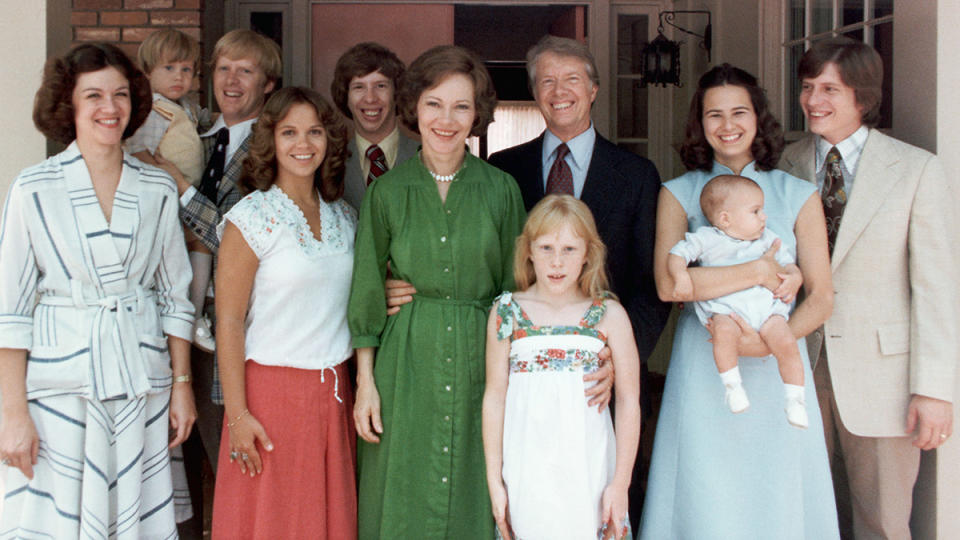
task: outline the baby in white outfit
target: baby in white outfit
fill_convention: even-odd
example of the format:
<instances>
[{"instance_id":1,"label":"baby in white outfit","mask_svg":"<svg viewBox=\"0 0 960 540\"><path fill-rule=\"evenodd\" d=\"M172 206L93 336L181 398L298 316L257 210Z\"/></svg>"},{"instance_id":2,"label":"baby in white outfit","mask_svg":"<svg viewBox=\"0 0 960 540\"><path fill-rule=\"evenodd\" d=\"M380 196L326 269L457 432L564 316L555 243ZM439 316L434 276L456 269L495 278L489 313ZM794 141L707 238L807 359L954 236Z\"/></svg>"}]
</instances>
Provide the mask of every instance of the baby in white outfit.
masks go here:
<instances>
[{"instance_id":1,"label":"baby in white outfit","mask_svg":"<svg viewBox=\"0 0 960 540\"><path fill-rule=\"evenodd\" d=\"M750 406L738 369L738 345L743 329L734 316L755 330L776 358L784 385L786 400L785 412L789 423L804 429L808 424L804 394L804 376L802 362L796 340L787 324L790 306L778 298L767 288L758 285L713 299L694 302L695 311L702 324L712 326L714 358L726 389L725 400L733 413L743 412ZM688 264L697 261L704 266L728 266L756 260L765 254L779 240L775 233L765 228L764 196L760 187L748 178L731 175L721 175L714 178L704 187L700 198L701 210L713 226L700 228L686 236L671 249L668 258L668 270L675 283L675 295L687 296L693 293L693 284L687 269ZM791 251L781 245L774 256L787 271L785 280L790 280L790 297L795 295L802 280Z\"/></svg>"}]
</instances>

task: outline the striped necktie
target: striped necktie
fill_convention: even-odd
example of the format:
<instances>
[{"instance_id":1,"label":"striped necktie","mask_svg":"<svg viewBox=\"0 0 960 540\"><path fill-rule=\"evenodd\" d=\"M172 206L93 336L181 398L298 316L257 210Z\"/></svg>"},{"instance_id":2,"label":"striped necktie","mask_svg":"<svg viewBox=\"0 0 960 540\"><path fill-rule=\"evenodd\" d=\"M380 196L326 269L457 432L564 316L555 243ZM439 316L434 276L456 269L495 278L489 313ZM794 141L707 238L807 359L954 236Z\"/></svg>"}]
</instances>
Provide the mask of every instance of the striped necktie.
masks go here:
<instances>
[{"instance_id":1,"label":"striped necktie","mask_svg":"<svg viewBox=\"0 0 960 540\"><path fill-rule=\"evenodd\" d=\"M383 150L377 145L373 143L367 150L365 155L370 160L370 167L366 182L368 185L378 177L387 172L388 168Z\"/></svg>"}]
</instances>

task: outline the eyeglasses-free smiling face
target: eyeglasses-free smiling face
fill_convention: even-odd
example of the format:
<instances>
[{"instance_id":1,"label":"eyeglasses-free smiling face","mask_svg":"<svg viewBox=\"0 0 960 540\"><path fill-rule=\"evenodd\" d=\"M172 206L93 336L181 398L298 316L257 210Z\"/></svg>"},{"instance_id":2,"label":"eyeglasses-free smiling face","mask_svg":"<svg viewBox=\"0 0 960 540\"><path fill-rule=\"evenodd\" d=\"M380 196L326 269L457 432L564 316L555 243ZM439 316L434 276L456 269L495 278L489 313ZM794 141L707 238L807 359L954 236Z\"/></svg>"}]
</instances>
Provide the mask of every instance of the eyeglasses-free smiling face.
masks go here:
<instances>
[{"instance_id":1,"label":"eyeglasses-free smiling face","mask_svg":"<svg viewBox=\"0 0 960 540\"><path fill-rule=\"evenodd\" d=\"M577 288L582 270L586 262L587 248L586 241L578 235L570 224L565 224L561 229L540 236L532 241L530 258L534 268L537 287L557 293L564 293Z\"/></svg>"},{"instance_id":2,"label":"eyeglasses-free smiling face","mask_svg":"<svg viewBox=\"0 0 960 540\"><path fill-rule=\"evenodd\" d=\"M582 59L571 56L563 56L550 52L546 52L538 56L536 63L534 92L536 101L550 131L565 143L589 128L591 121L590 113L592 104L597 95L598 89L588 75L586 65Z\"/></svg>"},{"instance_id":3,"label":"eyeglasses-free smiling face","mask_svg":"<svg viewBox=\"0 0 960 540\"><path fill-rule=\"evenodd\" d=\"M77 141L82 146L89 144L108 146L119 145L123 138L123 134L129 120L132 107L128 80L121 72L111 66L96 71L83 73L78 76L72 95L72 100Z\"/></svg>"},{"instance_id":4,"label":"eyeglasses-free smiling face","mask_svg":"<svg viewBox=\"0 0 960 540\"><path fill-rule=\"evenodd\" d=\"M395 101L395 93L394 82L378 70L361 77L354 77L348 85L347 104L352 115L357 134L370 142L378 143L391 133L396 126Z\"/></svg>"},{"instance_id":5,"label":"eyeglasses-free smiling face","mask_svg":"<svg viewBox=\"0 0 960 540\"><path fill-rule=\"evenodd\" d=\"M844 83L839 71L834 63L830 62L825 64L821 73L817 77L803 79L800 96L800 103L808 122L808 127L811 132L821 136L831 144L836 145L854 133L862 123L862 107L857 103L855 90Z\"/></svg>"},{"instance_id":6,"label":"eyeglasses-free smiling face","mask_svg":"<svg viewBox=\"0 0 960 540\"><path fill-rule=\"evenodd\" d=\"M222 113L225 123L229 126L258 117L265 100L265 94L273 90L274 83L268 80L263 71L255 61L249 58L231 59L221 55L217 60L214 69L213 81L214 95Z\"/></svg>"},{"instance_id":7,"label":"eyeglasses-free smiling face","mask_svg":"<svg viewBox=\"0 0 960 540\"><path fill-rule=\"evenodd\" d=\"M714 159L737 173L753 159L751 148L757 132L757 118L748 91L743 87L732 85L724 85L708 89L703 96L703 115L701 121L705 137L714 152Z\"/></svg>"},{"instance_id":8,"label":"eyeglasses-free smiling face","mask_svg":"<svg viewBox=\"0 0 960 540\"><path fill-rule=\"evenodd\" d=\"M308 178L312 183L314 173L323 161L327 144L327 133L313 106L305 103L297 103L291 107L287 114L274 128L274 140L277 163L278 176L288 176L300 178Z\"/></svg>"},{"instance_id":9,"label":"eyeglasses-free smiling face","mask_svg":"<svg viewBox=\"0 0 960 540\"><path fill-rule=\"evenodd\" d=\"M442 79L440 83L423 91L417 103L417 119L424 153L431 157L463 153L465 141L469 135L476 117L475 92L473 81L466 75L459 73L453 73Z\"/></svg>"},{"instance_id":10,"label":"eyeglasses-free smiling face","mask_svg":"<svg viewBox=\"0 0 960 540\"><path fill-rule=\"evenodd\" d=\"M190 61L174 61L170 62L163 62L154 67L148 75L152 91L160 94L173 101L177 101L190 91L194 77L194 63Z\"/></svg>"}]
</instances>

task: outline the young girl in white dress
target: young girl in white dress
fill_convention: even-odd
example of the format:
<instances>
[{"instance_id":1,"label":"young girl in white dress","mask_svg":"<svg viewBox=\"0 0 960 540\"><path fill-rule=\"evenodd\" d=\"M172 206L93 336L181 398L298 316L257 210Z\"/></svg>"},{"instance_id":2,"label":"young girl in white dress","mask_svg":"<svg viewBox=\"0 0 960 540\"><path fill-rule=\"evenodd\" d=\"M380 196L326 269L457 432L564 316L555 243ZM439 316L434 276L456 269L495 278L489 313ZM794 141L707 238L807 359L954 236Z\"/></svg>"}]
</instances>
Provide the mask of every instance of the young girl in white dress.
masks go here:
<instances>
[{"instance_id":1,"label":"young girl in white dress","mask_svg":"<svg viewBox=\"0 0 960 540\"><path fill-rule=\"evenodd\" d=\"M629 319L625 309L606 291L605 250L587 205L568 195L550 195L534 207L516 244L513 269L519 293L503 293L496 301L488 322L486 352L486 387L483 403L483 434L490 498L499 536L506 539L538 540L543 539L630 538L627 522L628 490L640 432L639 385L639 359ZM608 410L601 412L588 406L583 376L599 368L598 353L606 346L611 349L615 370L616 433Z\"/></svg>"}]
</instances>

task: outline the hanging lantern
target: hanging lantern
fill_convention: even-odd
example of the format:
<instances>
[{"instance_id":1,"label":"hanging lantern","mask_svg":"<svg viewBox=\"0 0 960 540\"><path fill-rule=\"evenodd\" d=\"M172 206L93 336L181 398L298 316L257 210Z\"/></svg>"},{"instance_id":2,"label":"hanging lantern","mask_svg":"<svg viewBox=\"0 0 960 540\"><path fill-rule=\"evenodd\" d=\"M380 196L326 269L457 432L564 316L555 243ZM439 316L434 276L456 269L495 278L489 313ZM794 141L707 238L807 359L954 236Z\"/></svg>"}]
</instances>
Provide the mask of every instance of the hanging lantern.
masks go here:
<instances>
[{"instance_id":1,"label":"hanging lantern","mask_svg":"<svg viewBox=\"0 0 960 540\"><path fill-rule=\"evenodd\" d=\"M641 69L641 87L646 87L650 84L665 87L669 84L681 87L680 76L680 42L669 40L663 33L665 23L685 33L701 38L700 47L706 50L709 63L712 38L711 15L709 11L697 10L699 11L666 11L658 13L658 35L642 49L640 61ZM707 22L703 35L692 32L673 23L677 14L707 14Z\"/></svg>"},{"instance_id":2,"label":"hanging lantern","mask_svg":"<svg viewBox=\"0 0 960 540\"><path fill-rule=\"evenodd\" d=\"M679 85L680 59L679 60L680 46L678 42L671 41L662 34L658 34L656 38L645 46L641 53L641 86L646 87L651 84L665 87L669 84Z\"/></svg>"}]
</instances>

